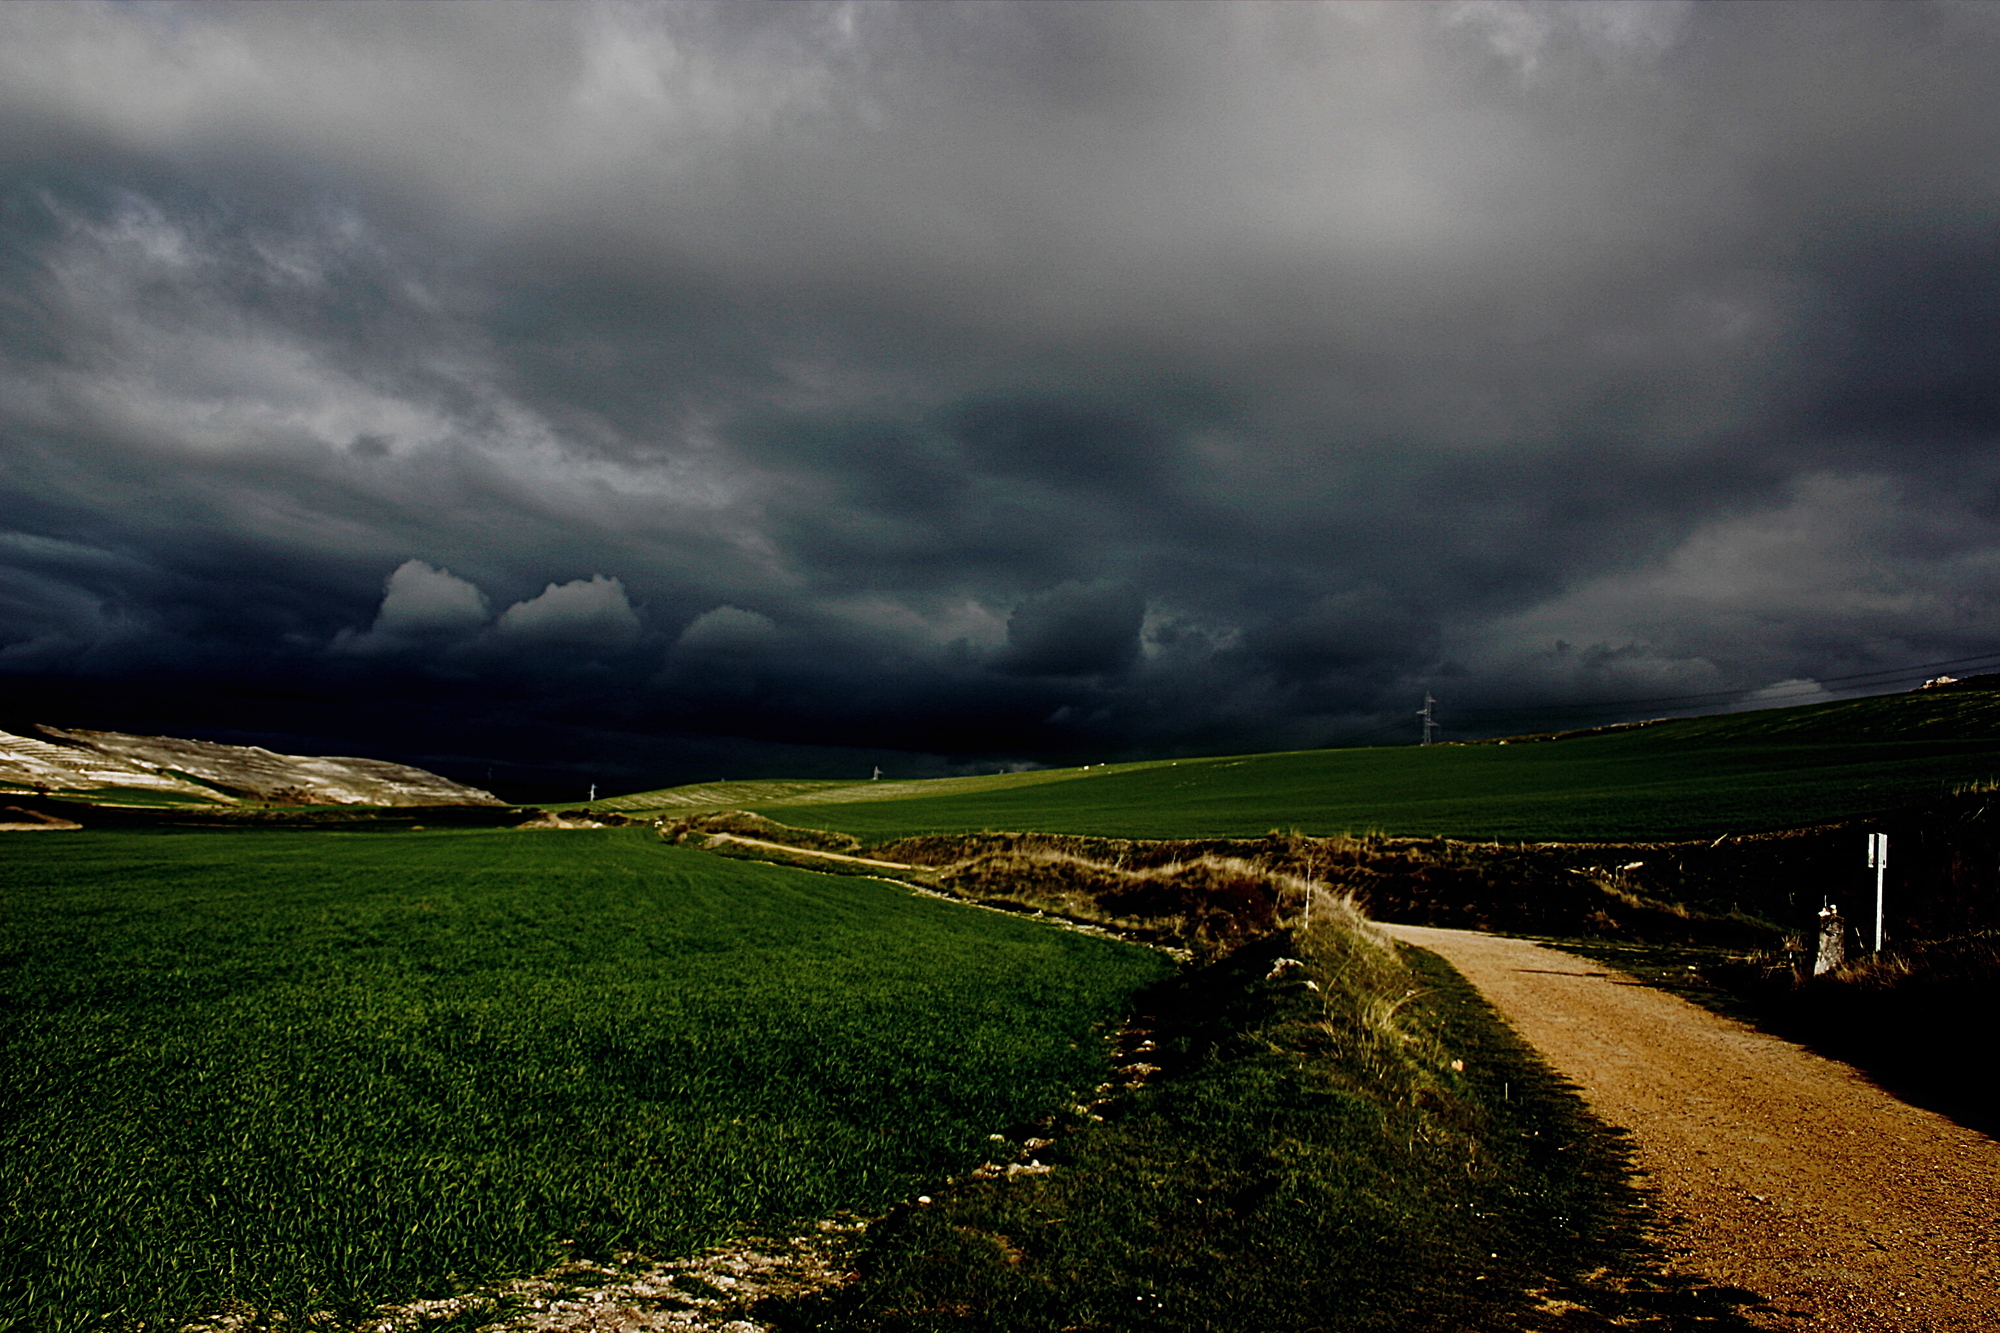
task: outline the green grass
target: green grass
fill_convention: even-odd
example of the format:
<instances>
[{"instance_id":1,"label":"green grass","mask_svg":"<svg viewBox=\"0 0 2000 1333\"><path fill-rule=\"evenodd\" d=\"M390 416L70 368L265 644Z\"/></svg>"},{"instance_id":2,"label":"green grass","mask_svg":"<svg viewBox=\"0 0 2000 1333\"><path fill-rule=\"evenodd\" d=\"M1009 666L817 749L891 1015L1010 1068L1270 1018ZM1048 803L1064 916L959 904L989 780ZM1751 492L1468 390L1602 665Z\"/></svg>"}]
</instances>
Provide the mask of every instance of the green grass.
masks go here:
<instances>
[{"instance_id":1,"label":"green grass","mask_svg":"<svg viewBox=\"0 0 2000 1333\"><path fill-rule=\"evenodd\" d=\"M110 786L85 789L65 789L47 794L56 799L96 804L147 808L151 807L204 809L227 808L235 803L219 793L212 796L147 788Z\"/></svg>"},{"instance_id":2,"label":"green grass","mask_svg":"<svg viewBox=\"0 0 2000 1333\"><path fill-rule=\"evenodd\" d=\"M557 808L589 807L622 812L660 812L726 808L756 801L768 801L852 787L856 784L846 780L798 779L780 780L719 781L628 794L601 800L557 803Z\"/></svg>"},{"instance_id":3,"label":"green grass","mask_svg":"<svg viewBox=\"0 0 2000 1333\"><path fill-rule=\"evenodd\" d=\"M974 796L1066 781L1075 777L1153 768L1173 761L1145 761L1120 765L1093 765L1086 768L1050 769L937 779L851 781L843 780L778 779L710 782L642 792L597 801L596 807L628 812L677 815L732 808L779 806L792 807L858 803L944 796Z\"/></svg>"},{"instance_id":4,"label":"green grass","mask_svg":"<svg viewBox=\"0 0 2000 1333\"><path fill-rule=\"evenodd\" d=\"M1139 838L1241 837L1283 826L1318 835L1366 831L1473 839L1582 841L1693 838L1800 826L1937 800L1956 787L2000 775L2000 692L1936 692L1672 722L1644 728L1513 743L1288 752L901 785L894 799L871 799L866 784L743 804L789 820L877 841L922 833L1009 829Z\"/></svg>"},{"instance_id":5,"label":"green grass","mask_svg":"<svg viewBox=\"0 0 2000 1333\"><path fill-rule=\"evenodd\" d=\"M901 1210L871 1233L857 1284L838 1294L758 1311L783 1330L855 1333L1054 1333L1067 1329L1161 1333L1389 1333L1554 1327L1532 1315L1541 1299L1559 1297L1592 1313L1562 1326L1671 1330L1744 1329L1725 1293L1666 1280L1642 1229L1642 1203L1626 1175L1625 1145L1520 1043L1460 978L1431 955L1366 945L1345 931L1317 926L1309 937L1279 935L1154 989L1140 1009L1159 1077L1103 1106L1101 1122L1078 1123L1038 1153L1054 1173L970 1182L927 1206ZM1283 953L1304 957L1305 969L1277 971Z\"/></svg>"},{"instance_id":6,"label":"green grass","mask_svg":"<svg viewBox=\"0 0 2000 1333\"><path fill-rule=\"evenodd\" d=\"M989 1132L1032 1116L1102 1076L1103 1050L1091 1033L1166 968L1157 954L875 884L705 857L633 832L458 831L417 834L91 832L12 844L0 871L0 1329L161 1328L227 1307L356 1313L379 1301L445 1292L546 1265L564 1253L684 1253L743 1231L794 1226L841 1208L875 1209L975 1160Z\"/></svg>"}]
</instances>

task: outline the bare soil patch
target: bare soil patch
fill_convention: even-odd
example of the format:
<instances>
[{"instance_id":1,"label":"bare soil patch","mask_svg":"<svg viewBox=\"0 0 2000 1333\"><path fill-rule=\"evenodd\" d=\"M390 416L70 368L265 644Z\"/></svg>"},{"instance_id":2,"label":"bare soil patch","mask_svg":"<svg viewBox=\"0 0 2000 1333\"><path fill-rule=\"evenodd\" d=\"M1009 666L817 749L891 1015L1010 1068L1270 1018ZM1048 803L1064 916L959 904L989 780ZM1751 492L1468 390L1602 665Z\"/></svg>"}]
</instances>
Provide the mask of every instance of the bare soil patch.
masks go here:
<instances>
[{"instance_id":1,"label":"bare soil patch","mask_svg":"<svg viewBox=\"0 0 2000 1333\"><path fill-rule=\"evenodd\" d=\"M850 1261L862 1223L843 1217L822 1222L813 1234L720 1247L687 1259L660 1261L625 1255L609 1261L572 1260L543 1273L458 1296L384 1306L354 1325L307 1319L306 1329L352 1328L353 1333L416 1333L445 1321L474 1317L488 1333L766 1333L767 1326L753 1316L758 1302L830 1289L852 1280ZM266 1326L245 1312L190 1325L180 1333L243 1333Z\"/></svg>"},{"instance_id":2,"label":"bare soil patch","mask_svg":"<svg viewBox=\"0 0 2000 1333\"><path fill-rule=\"evenodd\" d=\"M1664 1239L1684 1271L1759 1293L1768 1303L1744 1313L1759 1327L1865 1333L1988 1333L2000 1324L2000 1142L1890 1096L1848 1067L1707 1011L1592 961L1518 940L1473 932L1385 925L1397 938L1434 951L1459 970L1558 1071L1578 1084L1597 1114L1632 1133L1637 1162L1655 1199ZM1966 1059L1986 1058L1975 1041L1966 1043Z\"/></svg>"}]
</instances>

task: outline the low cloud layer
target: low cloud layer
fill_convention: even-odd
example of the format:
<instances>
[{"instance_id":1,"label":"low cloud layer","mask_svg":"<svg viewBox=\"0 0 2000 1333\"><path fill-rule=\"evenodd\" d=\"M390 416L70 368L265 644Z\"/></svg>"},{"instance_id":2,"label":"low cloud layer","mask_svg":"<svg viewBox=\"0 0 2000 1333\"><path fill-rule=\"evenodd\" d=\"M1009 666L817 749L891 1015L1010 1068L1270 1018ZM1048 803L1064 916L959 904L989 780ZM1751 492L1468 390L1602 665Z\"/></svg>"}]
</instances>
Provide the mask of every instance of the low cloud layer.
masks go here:
<instances>
[{"instance_id":1,"label":"low cloud layer","mask_svg":"<svg viewBox=\"0 0 2000 1333\"><path fill-rule=\"evenodd\" d=\"M658 781L770 772L962 771L1012 764L1410 739L1427 689L1450 736L1615 717L1687 695L1714 706L1811 695L1820 682L1990 653L2000 597L2000 216L1992 6L1486 3L108 6L0 7L0 663L13 710L53 722L362 748L476 779Z\"/></svg>"}]
</instances>

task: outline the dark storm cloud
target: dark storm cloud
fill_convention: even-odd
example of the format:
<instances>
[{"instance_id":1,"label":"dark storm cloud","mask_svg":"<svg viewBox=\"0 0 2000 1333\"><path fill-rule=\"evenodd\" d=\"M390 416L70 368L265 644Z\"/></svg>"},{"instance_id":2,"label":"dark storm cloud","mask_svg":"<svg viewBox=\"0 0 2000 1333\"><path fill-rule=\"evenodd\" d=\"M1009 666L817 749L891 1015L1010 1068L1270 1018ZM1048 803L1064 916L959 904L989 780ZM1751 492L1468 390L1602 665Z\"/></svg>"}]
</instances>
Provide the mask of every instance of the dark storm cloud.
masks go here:
<instances>
[{"instance_id":1,"label":"dark storm cloud","mask_svg":"<svg viewBox=\"0 0 2000 1333\"><path fill-rule=\"evenodd\" d=\"M1501 4L21 6L0 7L0 496L0 661L18 708L61 705L63 722L360 738L473 775L493 756L642 779L895 762L917 768L1394 738L1427 687L1465 709L1762 687L1989 650L2000 585L1995 67L2000 27L1988 5Z\"/></svg>"},{"instance_id":2,"label":"dark storm cloud","mask_svg":"<svg viewBox=\"0 0 2000 1333\"><path fill-rule=\"evenodd\" d=\"M1119 674L1138 657L1145 604L1137 590L1129 587L1096 588L1070 583L1020 601L1009 616L1007 648L994 660L997 668L1008 674L1030 676L1082 676Z\"/></svg>"}]
</instances>

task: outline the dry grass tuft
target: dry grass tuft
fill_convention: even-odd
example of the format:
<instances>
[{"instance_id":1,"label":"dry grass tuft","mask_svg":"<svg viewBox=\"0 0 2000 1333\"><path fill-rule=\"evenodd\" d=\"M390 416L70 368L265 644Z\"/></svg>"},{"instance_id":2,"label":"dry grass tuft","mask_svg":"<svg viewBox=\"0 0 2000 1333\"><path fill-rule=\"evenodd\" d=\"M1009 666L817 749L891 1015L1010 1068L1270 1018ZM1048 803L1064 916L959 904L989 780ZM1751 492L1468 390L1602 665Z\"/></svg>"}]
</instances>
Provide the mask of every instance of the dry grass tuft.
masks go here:
<instances>
[{"instance_id":1,"label":"dry grass tuft","mask_svg":"<svg viewBox=\"0 0 2000 1333\"><path fill-rule=\"evenodd\" d=\"M941 868L936 882L945 890L983 902L1011 904L1097 922L1120 929L1175 937L1199 957L1213 956L1276 929L1284 901L1303 892L1302 887L1245 859L1210 855L1135 867L1060 850L1026 847L979 853Z\"/></svg>"},{"instance_id":2,"label":"dry grass tuft","mask_svg":"<svg viewBox=\"0 0 2000 1333\"><path fill-rule=\"evenodd\" d=\"M1318 992L1325 1036L1343 1065L1358 1072L1374 1093L1406 1106L1435 1104L1449 1059L1437 1037L1434 1023L1416 1021L1419 1004L1428 994L1394 940L1371 921L1351 894L1314 887L1307 892L1301 916L1289 934L1313 989Z\"/></svg>"},{"instance_id":3,"label":"dry grass tuft","mask_svg":"<svg viewBox=\"0 0 2000 1333\"><path fill-rule=\"evenodd\" d=\"M748 811L732 810L685 816L675 820L661 819L654 823L662 839L673 844L700 843L708 836L719 833L729 833L812 850L848 854L854 854L863 844L850 835L822 830L796 827Z\"/></svg>"}]
</instances>

